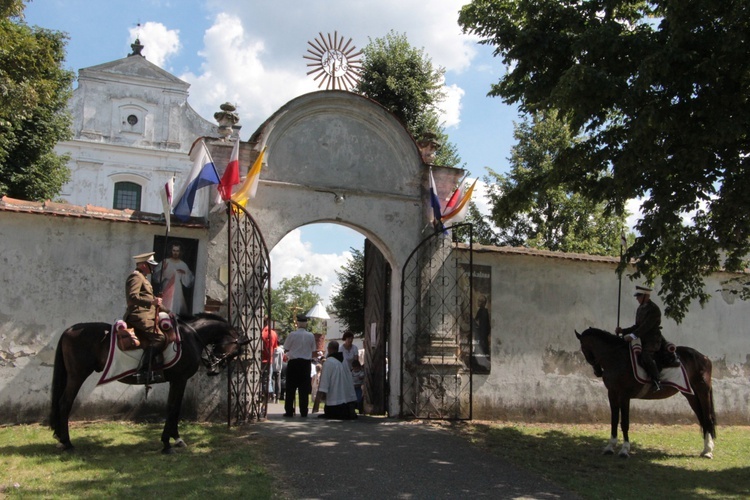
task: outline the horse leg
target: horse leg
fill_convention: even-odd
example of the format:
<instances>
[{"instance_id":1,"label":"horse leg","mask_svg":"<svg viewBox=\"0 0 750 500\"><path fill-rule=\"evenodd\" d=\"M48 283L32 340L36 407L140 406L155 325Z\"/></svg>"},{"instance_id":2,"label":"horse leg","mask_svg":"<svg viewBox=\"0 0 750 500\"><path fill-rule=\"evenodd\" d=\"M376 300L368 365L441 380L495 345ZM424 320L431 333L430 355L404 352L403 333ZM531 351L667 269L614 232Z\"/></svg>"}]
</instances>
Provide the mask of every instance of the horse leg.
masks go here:
<instances>
[{"instance_id":1,"label":"horse leg","mask_svg":"<svg viewBox=\"0 0 750 500\"><path fill-rule=\"evenodd\" d=\"M705 387L694 387L695 395L684 394L696 416L702 429L704 440L704 448L700 456L709 459L713 459L715 429L715 425L711 417L712 413L709 410L709 403L712 403L712 399L708 404L703 404L703 401L707 401L711 396Z\"/></svg>"},{"instance_id":2,"label":"horse leg","mask_svg":"<svg viewBox=\"0 0 750 500\"><path fill-rule=\"evenodd\" d=\"M180 447L185 447L186 445L179 435L178 427L182 402L186 386L187 379L171 380L170 383L167 410L167 416L161 439L163 445L162 454L171 454L175 452L170 443L170 438L175 439L175 446Z\"/></svg>"},{"instance_id":3,"label":"horse leg","mask_svg":"<svg viewBox=\"0 0 750 500\"><path fill-rule=\"evenodd\" d=\"M69 418L73 405L78 393L84 382L86 377L81 378L69 375L63 393L58 401L52 403L58 405L58 410L59 418L54 430L54 437L59 441L61 449L68 451L74 448L70 440L69 431Z\"/></svg>"},{"instance_id":4,"label":"horse leg","mask_svg":"<svg viewBox=\"0 0 750 500\"><path fill-rule=\"evenodd\" d=\"M603 454L608 455L614 454L614 449L617 444L617 439L620 409L618 400L612 392L608 393L611 413L611 434L610 439L603 451Z\"/></svg>"},{"instance_id":5,"label":"horse leg","mask_svg":"<svg viewBox=\"0 0 750 500\"><path fill-rule=\"evenodd\" d=\"M623 445L618 455L619 457L624 458L629 458L630 454L629 429L629 416L630 400L626 399L620 403L622 417L621 422L621 427L623 435Z\"/></svg>"}]
</instances>

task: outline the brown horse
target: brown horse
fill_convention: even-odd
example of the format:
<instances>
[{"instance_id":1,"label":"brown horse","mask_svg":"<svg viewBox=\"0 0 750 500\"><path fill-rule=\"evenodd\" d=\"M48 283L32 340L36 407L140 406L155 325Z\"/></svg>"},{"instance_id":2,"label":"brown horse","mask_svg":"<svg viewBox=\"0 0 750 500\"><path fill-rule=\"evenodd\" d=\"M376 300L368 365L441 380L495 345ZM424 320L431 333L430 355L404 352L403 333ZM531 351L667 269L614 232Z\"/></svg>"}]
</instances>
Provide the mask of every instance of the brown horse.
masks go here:
<instances>
[{"instance_id":1,"label":"brown horse","mask_svg":"<svg viewBox=\"0 0 750 500\"><path fill-rule=\"evenodd\" d=\"M203 313L193 317L178 317L177 321L182 341L182 354L179 361L164 371L164 380L170 384L168 397L166 421L161 438L163 445L162 453L168 454L174 452L169 439L175 439L175 446L184 447L185 443L179 436L178 425L183 397L188 379L196 373L202 361L209 370L209 374L217 374L219 369L229 360L239 354L246 341L240 339L235 329L224 319L215 315ZM69 416L76 397L85 380L94 372L100 372L104 369L108 354L112 326L106 323L79 323L65 330L59 340L56 352L52 385L52 401L49 424L63 449L72 450L69 432ZM136 384L135 376L129 376L118 381L128 384ZM209 345L213 346L212 350L207 349Z\"/></svg>"},{"instance_id":2,"label":"brown horse","mask_svg":"<svg viewBox=\"0 0 750 500\"><path fill-rule=\"evenodd\" d=\"M645 385L638 382L633 374L630 358L628 342L616 335L594 328L588 328L580 334L575 332L586 360L594 369L595 375L601 377L607 389L611 413L611 438L604 450L604 454L613 454L617 441L617 428L620 417L624 443L618 455L625 458L629 457L630 447L628 434L630 399L664 399L675 395L679 390L666 385L658 392L650 392L651 384ZM716 436L716 420L711 383L712 369L711 361L704 355L694 349L687 347L677 347L677 352L685 369L694 394L682 393L688 401L700 424L704 438L704 449L700 456L708 458L713 458L714 440Z\"/></svg>"}]
</instances>

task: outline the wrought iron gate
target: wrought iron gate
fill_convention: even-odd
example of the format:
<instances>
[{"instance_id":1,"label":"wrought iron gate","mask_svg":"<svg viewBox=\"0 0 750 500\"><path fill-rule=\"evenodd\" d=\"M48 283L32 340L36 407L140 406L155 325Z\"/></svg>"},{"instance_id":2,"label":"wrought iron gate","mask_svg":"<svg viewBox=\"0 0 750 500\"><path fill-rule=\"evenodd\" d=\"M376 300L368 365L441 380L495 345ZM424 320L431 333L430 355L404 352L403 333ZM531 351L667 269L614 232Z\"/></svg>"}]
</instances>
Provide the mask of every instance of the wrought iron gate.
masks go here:
<instances>
[{"instance_id":1,"label":"wrought iron gate","mask_svg":"<svg viewBox=\"0 0 750 500\"><path fill-rule=\"evenodd\" d=\"M267 413L267 384L263 383L265 375L262 371L261 355L263 346L262 335L265 317L270 315L271 299L270 276L271 269L269 253L262 235L255 221L245 209L233 202L229 202L228 247L229 290L228 313L230 322L249 342L243 349L241 355L231 362L228 371L228 425L236 425L264 418Z\"/></svg>"},{"instance_id":2,"label":"wrought iron gate","mask_svg":"<svg viewBox=\"0 0 750 500\"><path fill-rule=\"evenodd\" d=\"M459 224L447 229L453 236L458 228L468 229L469 244L463 249L448 235L438 232L424 239L411 254L404 265L402 276L401 387L401 417L459 420L472 419L472 374L470 361L472 354L472 329L461 325L471 325L472 281L472 224Z\"/></svg>"}]
</instances>

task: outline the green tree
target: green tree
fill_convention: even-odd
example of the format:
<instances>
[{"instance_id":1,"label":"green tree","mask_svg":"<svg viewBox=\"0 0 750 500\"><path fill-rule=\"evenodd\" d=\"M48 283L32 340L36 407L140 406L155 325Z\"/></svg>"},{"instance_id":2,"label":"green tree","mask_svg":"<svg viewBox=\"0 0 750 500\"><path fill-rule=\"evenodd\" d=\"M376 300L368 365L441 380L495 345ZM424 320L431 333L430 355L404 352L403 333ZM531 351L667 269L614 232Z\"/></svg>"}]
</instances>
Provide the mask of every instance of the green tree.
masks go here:
<instances>
[{"instance_id":1,"label":"green tree","mask_svg":"<svg viewBox=\"0 0 750 500\"><path fill-rule=\"evenodd\" d=\"M297 314L304 313L308 311L322 299L314 290L323 283L321 279L311 274L305 274L282 279L276 288L272 290L272 311L271 316L275 323L277 333L283 338L295 329L295 319ZM315 327L314 322L308 325L309 329Z\"/></svg>"},{"instance_id":2,"label":"green tree","mask_svg":"<svg viewBox=\"0 0 750 500\"><path fill-rule=\"evenodd\" d=\"M636 225L638 236L626 255L636 260L634 278L644 278L650 282L661 276L661 295L666 315L680 322L694 298L702 305L711 297L705 290L704 276L723 268L729 271L745 270L750 243L750 141L750 60L747 40L750 29L750 11L746 0L669 1L665 0L606 0L575 2L552 0L475 0L462 8L458 22L465 31L480 36L483 44L491 45L509 69L489 92L519 106L523 113L557 109L576 135L585 131L585 138L571 145L554 160L549 175L555 182L621 214L628 199L643 198L642 217Z\"/></svg>"},{"instance_id":3,"label":"green tree","mask_svg":"<svg viewBox=\"0 0 750 500\"><path fill-rule=\"evenodd\" d=\"M333 310L343 325L357 336L363 334L364 330L364 253L354 247L350 248L352 255L341 267L341 271L336 271L338 282L337 290L331 299Z\"/></svg>"},{"instance_id":4,"label":"green tree","mask_svg":"<svg viewBox=\"0 0 750 500\"><path fill-rule=\"evenodd\" d=\"M391 31L384 37L371 40L363 50L363 69L354 91L376 101L393 113L416 139L421 139L426 132L433 132L443 147L438 151L435 163L448 166L457 166L460 162L455 145L449 142L447 134L439 122L439 105L445 98L443 87L445 68L435 68L423 49L417 49L411 46L406 35Z\"/></svg>"},{"instance_id":5,"label":"green tree","mask_svg":"<svg viewBox=\"0 0 750 500\"><path fill-rule=\"evenodd\" d=\"M625 217L607 214L604 203L594 202L560 184L554 176L554 163L557 157L576 142L566 124L557 118L557 112L539 113L516 124L514 134L517 143L512 149L510 161L512 169L508 175L502 175L488 169L489 195L492 221L511 239L509 243L556 251L584 253L599 255L618 255L620 251L620 236L625 225Z\"/></svg>"},{"instance_id":6,"label":"green tree","mask_svg":"<svg viewBox=\"0 0 750 500\"><path fill-rule=\"evenodd\" d=\"M0 94L0 193L16 198L36 200L50 199L57 195L69 177L68 157L54 153L54 146L60 141L69 139L71 119L66 107L71 94L73 73L62 68L67 37L62 33L26 25L23 21L23 1L3 0L0 6Z\"/></svg>"}]
</instances>

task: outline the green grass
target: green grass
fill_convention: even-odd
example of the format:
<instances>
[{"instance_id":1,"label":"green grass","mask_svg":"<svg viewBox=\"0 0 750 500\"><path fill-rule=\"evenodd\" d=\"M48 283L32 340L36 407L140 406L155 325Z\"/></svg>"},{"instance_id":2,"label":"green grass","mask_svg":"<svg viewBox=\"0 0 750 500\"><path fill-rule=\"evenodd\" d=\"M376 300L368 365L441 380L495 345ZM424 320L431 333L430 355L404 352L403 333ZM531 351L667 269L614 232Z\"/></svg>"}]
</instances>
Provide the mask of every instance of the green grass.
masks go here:
<instances>
[{"instance_id":1,"label":"green grass","mask_svg":"<svg viewBox=\"0 0 750 500\"><path fill-rule=\"evenodd\" d=\"M183 422L179 432L188 445L173 455L161 455L161 424L139 424L127 422L72 423L71 434L76 449L73 453L56 450L50 429L39 425L0 426L0 497L17 498L177 498L184 499L221 498L275 498L273 479L264 467L261 446L250 429L228 429L226 425Z\"/></svg>"},{"instance_id":2,"label":"green grass","mask_svg":"<svg viewBox=\"0 0 750 500\"><path fill-rule=\"evenodd\" d=\"M178 498L182 499L227 498L269 499L286 497L268 470L276 470L263 453L264 443L256 434L252 425L229 429L223 424L181 422L181 435L189 445L170 456L161 456L161 423L102 422L73 422L71 431L76 450L72 453L57 451L49 428L39 425L0 426L0 498ZM714 460L699 458L704 443L697 426L662 426L638 424L631 426L631 459L601 455L608 436L608 425L579 425L472 422L444 425L468 439L513 464L538 474L587 499L744 499L750 497L750 427L719 427Z\"/></svg>"},{"instance_id":3,"label":"green grass","mask_svg":"<svg viewBox=\"0 0 750 500\"><path fill-rule=\"evenodd\" d=\"M630 425L631 457L627 459L601 455L609 435L609 426L555 425L504 423L474 423L454 427L474 442L516 465L536 473L588 499L641 499L645 498L680 499L745 499L750 497L750 427L719 427L713 461L699 456L703 448L703 438L697 426ZM621 436L616 452L623 442Z\"/></svg>"}]
</instances>

